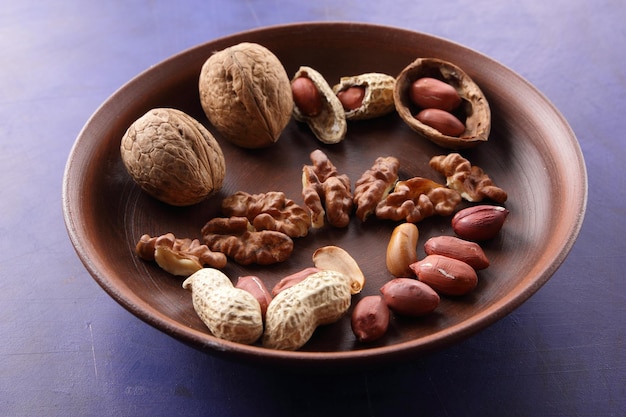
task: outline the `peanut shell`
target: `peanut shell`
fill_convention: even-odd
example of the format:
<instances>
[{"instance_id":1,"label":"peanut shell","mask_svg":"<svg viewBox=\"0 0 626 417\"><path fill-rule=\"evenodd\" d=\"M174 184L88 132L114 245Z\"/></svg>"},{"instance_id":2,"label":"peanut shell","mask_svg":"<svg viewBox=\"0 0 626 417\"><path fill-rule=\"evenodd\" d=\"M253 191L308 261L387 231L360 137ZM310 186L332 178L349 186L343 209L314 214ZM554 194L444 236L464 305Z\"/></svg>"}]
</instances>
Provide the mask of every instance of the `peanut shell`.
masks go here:
<instances>
[{"instance_id":1,"label":"peanut shell","mask_svg":"<svg viewBox=\"0 0 626 417\"><path fill-rule=\"evenodd\" d=\"M395 78L389 75L381 73L366 73L355 76L342 77L339 83L333 87L333 92L336 94L348 88L356 86L364 87L365 93L360 107L345 112L345 116L347 120L361 120L379 117L390 113L395 110L394 99L393 95L395 83Z\"/></svg>"},{"instance_id":2,"label":"peanut shell","mask_svg":"<svg viewBox=\"0 0 626 417\"><path fill-rule=\"evenodd\" d=\"M187 278L182 284L183 288L191 290L194 310L215 337L245 344L250 344L256 341L263 332L263 322L260 304L255 297L244 289L235 288L229 278L219 270L211 268L203 268Z\"/></svg>"},{"instance_id":3,"label":"peanut shell","mask_svg":"<svg viewBox=\"0 0 626 417\"><path fill-rule=\"evenodd\" d=\"M313 68L305 66L301 66L298 70L292 80L294 80L300 77L307 77L314 83L322 97L322 107L318 115L312 116L307 116L300 111L297 106L293 106L293 116L296 121L307 123L317 139L326 144L335 144L341 142L345 137L347 130L347 126L344 109L341 103L323 76Z\"/></svg>"},{"instance_id":4,"label":"peanut shell","mask_svg":"<svg viewBox=\"0 0 626 417\"><path fill-rule=\"evenodd\" d=\"M344 315L351 305L350 279L339 272L327 270L310 275L302 281L282 291L272 299L266 313L266 326L262 341L264 347L282 350L296 350L303 346L310 338L318 326L335 322Z\"/></svg>"}]
</instances>

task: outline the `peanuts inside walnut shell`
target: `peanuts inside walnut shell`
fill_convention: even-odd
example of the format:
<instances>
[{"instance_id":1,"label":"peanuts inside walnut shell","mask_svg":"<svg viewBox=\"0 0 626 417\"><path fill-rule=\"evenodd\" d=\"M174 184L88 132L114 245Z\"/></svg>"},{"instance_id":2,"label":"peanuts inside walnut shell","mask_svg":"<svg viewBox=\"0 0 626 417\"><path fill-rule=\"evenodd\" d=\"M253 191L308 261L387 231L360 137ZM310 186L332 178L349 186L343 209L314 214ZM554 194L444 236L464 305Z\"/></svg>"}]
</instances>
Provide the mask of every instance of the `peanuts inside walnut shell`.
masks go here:
<instances>
[{"instance_id":1,"label":"peanuts inside walnut shell","mask_svg":"<svg viewBox=\"0 0 626 417\"><path fill-rule=\"evenodd\" d=\"M488 140L491 128L491 113L488 101L479 87L461 68L449 62L434 58L418 58L403 69L397 78L394 93L394 100L397 112L406 124L419 135L447 149L458 149L474 147ZM424 77L434 78L445 82L455 88L461 98L461 104L453 113L465 126L465 130L457 137L445 134L432 127L421 122L414 117L420 110L412 101L410 97L411 85L417 80Z\"/></svg>"}]
</instances>

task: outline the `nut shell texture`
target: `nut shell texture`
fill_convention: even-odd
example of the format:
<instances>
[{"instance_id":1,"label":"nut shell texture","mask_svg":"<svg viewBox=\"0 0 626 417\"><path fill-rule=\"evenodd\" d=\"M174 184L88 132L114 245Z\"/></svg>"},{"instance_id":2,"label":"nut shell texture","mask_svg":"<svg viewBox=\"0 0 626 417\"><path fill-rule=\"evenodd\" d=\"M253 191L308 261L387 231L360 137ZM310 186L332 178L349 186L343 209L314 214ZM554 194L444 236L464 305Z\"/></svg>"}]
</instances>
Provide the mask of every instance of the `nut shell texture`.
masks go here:
<instances>
[{"instance_id":1,"label":"nut shell texture","mask_svg":"<svg viewBox=\"0 0 626 417\"><path fill-rule=\"evenodd\" d=\"M293 116L295 120L307 123L311 130L319 141L328 144L335 144L340 142L344 139L347 132L347 123L343 106L321 73L310 67L305 66L301 66L298 70L293 78L294 80L300 77L307 77L315 84L322 98L322 107L318 115L312 116L307 116L300 111L296 105L293 109Z\"/></svg>"},{"instance_id":2,"label":"nut shell texture","mask_svg":"<svg viewBox=\"0 0 626 417\"><path fill-rule=\"evenodd\" d=\"M350 279L343 274L335 271L326 270L312 274L297 284L284 290L274 297L266 313L266 327L263 336L263 347L284 350L296 350L303 346L311 337L317 326L335 322L344 315L351 305L351 296Z\"/></svg>"},{"instance_id":3,"label":"nut shell texture","mask_svg":"<svg viewBox=\"0 0 626 417\"><path fill-rule=\"evenodd\" d=\"M365 73L356 76L342 77L339 83L334 86L333 90L335 94L354 86L365 88L365 92L361 106L353 110L344 112L347 120L361 120L374 118L382 116L395 111L394 95L395 78L389 75L381 73Z\"/></svg>"},{"instance_id":4,"label":"nut shell texture","mask_svg":"<svg viewBox=\"0 0 626 417\"><path fill-rule=\"evenodd\" d=\"M459 67L449 62L433 58L419 58L403 69L396 79L394 94L394 101L397 112L409 127L420 135L442 147L450 149L472 148L488 140L491 128L491 112L487 99L476 83ZM434 128L419 121L414 117L421 109L414 105L410 98L410 90L412 82L424 77L435 78L445 82L455 88L461 98L461 105L454 113L465 125L465 131L457 137L445 135Z\"/></svg>"},{"instance_id":5,"label":"nut shell texture","mask_svg":"<svg viewBox=\"0 0 626 417\"><path fill-rule=\"evenodd\" d=\"M269 146L277 142L283 130L290 120L293 107L293 101L289 77L278 58L269 50L261 45L253 43L240 43L217 52L207 59L202 67L199 79L199 89L201 105L209 120L225 138L238 146L246 148L260 148Z\"/></svg>"},{"instance_id":6,"label":"nut shell texture","mask_svg":"<svg viewBox=\"0 0 626 417\"><path fill-rule=\"evenodd\" d=\"M244 289L235 288L229 278L219 270L211 268L204 268L193 274L182 283L183 288L191 290L194 310L213 334L219 338L245 344L250 344L256 341L261 335L263 331L263 322L260 304L255 297Z\"/></svg>"},{"instance_id":7,"label":"nut shell texture","mask_svg":"<svg viewBox=\"0 0 626 417\"><path fill-rule=\"evenodd\" d=\"M177 206L184 206L196 204L222 188L225 173L225 160L219 144L207 129L195 119L180 110L165 108L157 108L149 111L130 126L122 138L120 149L123 162L132 178L144 191L163 202Z\"/></svg>"}]
</instances>

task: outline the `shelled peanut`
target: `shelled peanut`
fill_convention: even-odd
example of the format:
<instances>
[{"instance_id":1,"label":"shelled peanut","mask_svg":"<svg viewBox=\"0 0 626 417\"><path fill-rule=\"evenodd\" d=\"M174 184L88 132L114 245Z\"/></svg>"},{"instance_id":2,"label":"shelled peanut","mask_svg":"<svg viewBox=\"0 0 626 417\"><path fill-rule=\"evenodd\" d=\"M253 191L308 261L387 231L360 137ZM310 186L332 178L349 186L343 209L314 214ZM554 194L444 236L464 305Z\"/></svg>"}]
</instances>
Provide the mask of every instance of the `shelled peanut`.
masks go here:
<instances>
[{"instance_id":1,"label":"shelled peanut","mask_svg":"<svg viewBox=\"0 0 626 417\"><path fill-rule=\"evenodd\" d=\"M437 236L429 238L424 244L425 258L417 260L417 243L420 232L413 223L403 223L395 227L390 237L386 254L387 269L394 277L380 288L380 294L366 296L358 302L352 313L351 321L352 331L360 342L370 342L383 338L390 324L391 313L407 317L419 317L428 315L435 311L440 303L440 296L455 298L466 295L475 289L478 283L478 272L490 266L490 262L482 248L476 241L485 240L495 237L502 227L508 213L505 208L497 206L479 205L460 210L454 217L452 224L454 230L469 240L454 236Z\"/></svg>"},{"instance_id":2,"label":"shelled peanut","mask_svg":"<svg viewBox=\"0 0 626 417\"><path fill-rule=\"evenodd\" d=\"M433 77L424 77L418 79L411 84L410 97L413 103L421 109L415 116L417 120L437 130L445 135L457 137L464 132L465 126L452 112L457 109L461 102L461 98L455 89L450 85Z\"/></svg>"}]
</instances>

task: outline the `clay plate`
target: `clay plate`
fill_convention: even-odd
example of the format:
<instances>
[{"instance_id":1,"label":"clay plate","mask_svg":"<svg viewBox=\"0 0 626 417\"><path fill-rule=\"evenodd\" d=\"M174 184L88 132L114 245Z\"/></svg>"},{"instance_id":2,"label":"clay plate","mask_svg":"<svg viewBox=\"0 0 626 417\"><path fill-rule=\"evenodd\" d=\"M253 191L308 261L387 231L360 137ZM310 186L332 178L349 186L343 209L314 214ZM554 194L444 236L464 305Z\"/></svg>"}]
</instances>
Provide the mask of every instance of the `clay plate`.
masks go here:
<instances>
[{"instance_id":1,"label":"clay plate","mask_svg":"<svg viewBox=\"0 0 626 417\"><path fill-rule=\"evenodd\" d=\"M221 38L180 53L137 76L112 95L87 122L77 139L67 162L63 191L63 209L69 236L87 270L109 295L143 321L194 347L235 360L274 365L333 366L377 364L401 360L460 341L505 316L535 293L562 263L577 237L586 208L587 188L585 164L577 141L566 121L544 96L520 76L484 55L443 39L396 28L346 23L314 23L270 27ZM199 72L204 61L212 52L243 41L262 43L278 56L290 76L303 64L318 69L332 86L340 77L378 71L396 76L404 67L418 57L436 57L461 66L483 90L491 106L493 124L489 141L461 154L490 173L493 180L510 194L505 206L512 212L498 238L483 245L492 265L479 273L479 285L472 294L459 298L445 298L432 316L418 319L393 318L388 334L377 343L363 344L354 340L348 315L337 323L320 328L299 352L282 352L215 339L193 311L190 293L181 288L182 279L168 275L154 264L137 259L133 249L141 234L157 235L172 231L178 237L200 237L200 228L211 218L219 215L220 199L239 190L255 193L279 190L301 203L301 166L309 163L309 153L318 147L327 153L340 172L348 174L354 183L378 156L393 155L400 159L402 180L417 175L445 181L427 165L430 157L449 152L417 136L395 113L376 120L350 122L346 139L338 145L323 145L315 139L306 125L291 121L275 146L254 151L237 148L224 141L209 124L200 107L197 88ZM120 138L131 123L151 108L169 106L185 111L205 124L219 139L226 157L227 173L223 190L214 198L189 208L173 208L150 198L135 185L123 167L119 152ZM363 292L353 298L353 306L361 296L376 294L390 276L385 267L385 248L394 223L372 219L363 223L354 217L347 229L322 228L295 242L294 254L287 262L269 267L241 267L231 262L224 271L234 279L243 274L257 274L271 288L281 277L311 265L311 255L316 248L333 243L347 249L359 263L368 280ZM431 235L452 234L449 218L431 218L420 223L419 257L423 256L423 244Z\"/></svg>"}]
</instances>

